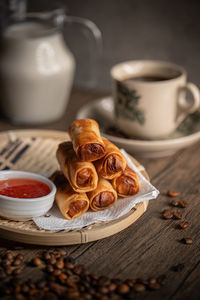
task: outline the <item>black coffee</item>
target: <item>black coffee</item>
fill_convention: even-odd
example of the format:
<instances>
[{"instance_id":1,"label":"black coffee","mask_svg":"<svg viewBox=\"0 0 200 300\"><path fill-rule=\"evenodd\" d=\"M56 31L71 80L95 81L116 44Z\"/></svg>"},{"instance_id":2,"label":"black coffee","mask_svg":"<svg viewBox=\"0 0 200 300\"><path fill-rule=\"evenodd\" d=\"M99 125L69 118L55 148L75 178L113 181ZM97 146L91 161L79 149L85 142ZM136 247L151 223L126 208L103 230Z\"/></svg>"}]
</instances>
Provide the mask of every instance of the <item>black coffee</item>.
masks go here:
<instances>
[{"instance_id":1,"label":"black coffee","mask_svg":"<svg viewBox=\"0 0 200 300\"><path fill-rule=\"evenodd\" d=\"M169 77L159 76L160 75L156 76L152 75L147 75L145 76L137 76L128 78L125 80L123 81L128 81L132 80L136 81L149 82L166 81L165 80L173 79Z\"/></svg>"}]
</instances>

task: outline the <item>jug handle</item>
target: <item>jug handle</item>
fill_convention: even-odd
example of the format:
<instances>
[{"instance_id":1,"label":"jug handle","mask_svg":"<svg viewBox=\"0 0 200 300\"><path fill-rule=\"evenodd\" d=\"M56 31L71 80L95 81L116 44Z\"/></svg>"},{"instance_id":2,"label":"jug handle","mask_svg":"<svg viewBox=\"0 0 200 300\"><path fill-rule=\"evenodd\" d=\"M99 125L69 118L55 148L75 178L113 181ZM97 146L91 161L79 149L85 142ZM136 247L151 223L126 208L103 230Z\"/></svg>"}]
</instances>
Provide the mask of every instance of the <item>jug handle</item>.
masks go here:
<instances>
[{"instance_id":1,"label":"jug handle","mask_svg":"<svg viewBox=\"0 0 200 300\"><path fill-rule=\"evenodd\" d=\"M95 43L95 51L92 52L93 64L93 68L91 72L91 77L89 82L89 86L92 87L94 86L97 80L97 71L99 62L102 52L102 34L100 30L95 23L88 19L80 17L65 15L64 18L64 22L70 24L77 24L82 25L91 32Z\"/></svg>"}]
</instances>

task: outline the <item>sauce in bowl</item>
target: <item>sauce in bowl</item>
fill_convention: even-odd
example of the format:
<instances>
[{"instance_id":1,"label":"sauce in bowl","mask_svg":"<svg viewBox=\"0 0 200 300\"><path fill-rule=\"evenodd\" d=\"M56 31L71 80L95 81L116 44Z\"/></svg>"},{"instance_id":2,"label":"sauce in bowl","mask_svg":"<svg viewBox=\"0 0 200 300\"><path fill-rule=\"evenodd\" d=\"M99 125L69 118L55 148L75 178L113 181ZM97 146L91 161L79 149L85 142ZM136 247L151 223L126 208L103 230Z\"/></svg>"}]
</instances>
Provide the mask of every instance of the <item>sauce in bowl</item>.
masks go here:
<instances>
[{"instance_id":1,"label":"sauce in bowl","mask_svg":"<svg viewBox=\"0 0 200 300\"><path fill-rule=\"evenodd\" d=\"M50 191L50 187L46 184L38 180L22 178L10 178L12 179L2 180L0 182L0 195L3 195L8 197L17 198L37 198L45 196L49 194L51 190Z\"/></svg>"}]
</instances>

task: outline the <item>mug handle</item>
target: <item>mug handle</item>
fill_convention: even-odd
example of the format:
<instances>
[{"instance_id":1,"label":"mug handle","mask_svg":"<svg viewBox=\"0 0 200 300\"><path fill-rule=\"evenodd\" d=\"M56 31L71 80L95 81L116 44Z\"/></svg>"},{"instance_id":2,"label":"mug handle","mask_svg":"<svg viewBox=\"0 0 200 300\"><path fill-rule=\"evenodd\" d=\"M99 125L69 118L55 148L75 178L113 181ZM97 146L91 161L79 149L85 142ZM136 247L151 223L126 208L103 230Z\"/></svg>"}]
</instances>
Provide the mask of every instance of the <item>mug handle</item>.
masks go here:
<instances>
[{"instance_id":1,"label":"mug handle","mask_svg":"<svg viewBox=\"0 0 200 300\"><path fill-rule=\"evenodd\" d=\"M89 47L91 59L91 61L88 65L88 68L90 72L90 79L88 82L88 86L93 87L97 84L98 78L98 74L97 74L102 53L103 44L102 41L102 34L100 30L95 23L88 19L80 17L74 16L65 15L65 20L64 18L65 23L72 24L76 24L82 26L87 32L88 30L89 35L87 35L88 39L92 45L92 43L93 43L95 47L95 51L91 50L91 47Z\"/></svg>"},{"instance_id":2,"label":"mug handle","mask_svg":"<svg viewBox=\"0 0 200 300\"><path fill-rule=\"evenodd\" d=\"M198 87L194 84L189 82L185 86L180 88L179 92L178 101L178 113L175 121L177 126L180 124L187 115L192 113L196 111L200 106L200 92ZM193 97L193 102L194 103L190 104L189 103L185 96L185 91L188 90L191 92L191 93Z\"/></svg>"}]
</instances>

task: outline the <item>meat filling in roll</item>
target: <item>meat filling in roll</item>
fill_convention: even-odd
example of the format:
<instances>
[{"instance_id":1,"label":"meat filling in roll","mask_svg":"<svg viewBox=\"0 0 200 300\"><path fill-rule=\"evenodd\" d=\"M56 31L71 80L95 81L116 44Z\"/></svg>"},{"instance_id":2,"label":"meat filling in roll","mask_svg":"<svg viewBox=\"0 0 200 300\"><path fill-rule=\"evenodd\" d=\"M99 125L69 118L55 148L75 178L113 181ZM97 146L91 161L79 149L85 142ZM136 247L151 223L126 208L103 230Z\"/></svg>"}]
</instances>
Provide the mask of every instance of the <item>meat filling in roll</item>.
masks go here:
<instances>
[{"instance_id":1,"label":"meat filling in roll","mask_svg":"<svg viewBox=\"0 0 200 300\"><path fill-rule=\"evenodd\" d=\"M97 160L98 158L103 156L105 152L105 148L101 145L100 144L90 143L92 144L87 144L80 146L78 153L78 156L81 161L90 161L92 157L92 160Z\"/></svg>"},{"instance_id":2,"label":"meat filling in roll","mask_svg":"<svg viewBox=\"0 0 200 300\"><path fill-rule=\"evenodd\" d=\"M115 200L115 199L114 195L110 192L103 192L99 194L93 199L93 206L99 208L105 208L110 206Z\"/></svg>"},{"instance_id":3,"label":"meat filling in roll","mask_svg":"<svg viewBox=\"0 0 200 300\"><path fill-rule=\"evenodd\" d=\"M98 178L95 167L94 166L91 162L80 162L75 153L71 142L64 142L60 144L59 145L56 154L61 169L63 173L70 183L72 188L77 192L81 193L82 192L87 192L92 190L96 188L98 180Z\"/></svg>"},{"instance_id":4,"label":"meat filling in roll","mask_svg":"<svg viewBox=\"0 0 200 300\"><path fill-rule=\"evenodd\" d=\"M106 149L106 153L105 156L98 160L94 162L98 175L106 179L110 180L120 175L124 170L126 166L126 161L123 155L120 151L117 146L116 146L108 140L104 138L102 138L103 141Z\"/></svg>"},{"instance_id":5,"label":"meat filling in roll","mask_svg":"<svg viewBox=\"0 0 200 300\"><path fill-rule=\"evenodd\" d=\"M80 187L84 187L90 185L92 181L93 177L93 174L90 169L85 168L85 169L80 170L77 174L77 183Z\"/></svg>"},{"instance_id":6,"label":"meat filling in roll","mask_svg":"<svg viewBox=\"0 0 200 300\"><path fill-rule=\"evenodd\" d=\"M107 180L100 177L99 176L98 184L96 189L92 191L87 193L89 200L90 204L90 208L94 211L100 211L108 208L112 206L117 200L117 193L113 188L110 182Z\"/></svg>"},{"instance_id":7,"label":"meat filling in roll","mask_svg":"<svg viewBox=\"0 0 200 300\"><path fill-rule=\"evenodd\" d=\"M75 201L70 204L69 209L67 213L68 214L70 218L72 218L76 215L83 211L83 210L85 211L86 210L88 206L88 202L84 200L80 201Z\"/></svg>"},{"instance_id":8,"label":"meat filling in roll","mask_svg":"<svg viewBox=\"0 0 200 300\"><path fill-rule=\"evenodd\" d=\"M107 163L107 168L105 165L105 167L107 170L107 174L110 175L115 174L115 173L123 170L123 164L120 157L119 159L117 156L109 155L109 156L105 162L106 165Z\"/></svg>"},{"instance_id":9,"label":"meat filling in roll","mask_svg":"<svg viewBox=\"0 0 200 300\"><path fill-rule=\"evenodd\" d=\"M127 166L123 173L119 176L117 177L112 180L112 184L114 188L117 192L119 196L124 197L132 196L138 193L140 189L139 179L137 173L135 173L132 169Z\"/></svg>"},{"instance_id":10,"label":"meat filling in roll","mask_svg":"<svg viewBox=\"0 0 200 300\"><path fill-rule=\"evenodd\" d=\"M135 181L131 178L125 175L122 175L120 178L116 179L117 192L120 194L124 194L128 196L131 195L135 195L138 189L136 185L135 186Z\"/></svg>"}]
</instances>

